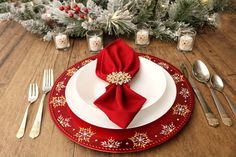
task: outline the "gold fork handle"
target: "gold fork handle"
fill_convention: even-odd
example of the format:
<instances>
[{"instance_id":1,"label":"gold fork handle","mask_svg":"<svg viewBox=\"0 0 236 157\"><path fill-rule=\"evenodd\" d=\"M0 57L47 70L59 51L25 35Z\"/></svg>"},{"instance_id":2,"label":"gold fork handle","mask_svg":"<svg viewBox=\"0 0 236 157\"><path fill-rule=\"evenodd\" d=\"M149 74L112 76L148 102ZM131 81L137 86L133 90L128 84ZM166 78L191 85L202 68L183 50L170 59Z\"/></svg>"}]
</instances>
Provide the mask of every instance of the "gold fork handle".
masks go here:
<instances>
[{"instance_id":1,"label":"gold fork handle","mask_svg":"<svg viewBox=\"0 0 236 157\"><path fill-rule=\"evenodd\" d=\"M39 107L37 112L36 117L35 119L29 135L31 138L35 138L39 136L41 127L42 116L43 110L44 99L45 99L46 94L45 92L42 96Z\"/></svg>"},{"instance_id":2,"label":"gold fork handle","mask_svg":"<svg viewBox=\"0 0 236 157\"><path fill-rule=\"evenodd\" d=\"M29 103L25 111L23 119L20 126L16 135L17 138L22 138L24 136L26 124L27 122L28 110L31 103Z\"/></svg>"}]
</instances>

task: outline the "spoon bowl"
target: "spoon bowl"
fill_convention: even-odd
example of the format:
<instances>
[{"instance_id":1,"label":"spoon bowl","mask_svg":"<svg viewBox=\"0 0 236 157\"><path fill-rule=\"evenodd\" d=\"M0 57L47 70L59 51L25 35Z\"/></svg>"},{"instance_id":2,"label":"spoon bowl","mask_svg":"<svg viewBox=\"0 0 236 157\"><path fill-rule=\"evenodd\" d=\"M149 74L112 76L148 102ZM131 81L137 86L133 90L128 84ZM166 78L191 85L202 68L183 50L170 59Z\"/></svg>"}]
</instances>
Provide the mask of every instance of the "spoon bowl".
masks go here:
<instances>
[{"instance_id":1,"label":"spoon bowl","mask_svg":"<svg viewBox=\"0 0 236 157\"><path fill-rule=\"evenodd\" d=\"M224 84L221 78L219 78L221 77L215 74L211 76L210 82L213 88L221 92L222 92L224 88Z\"/></svg>"},{"instance_id":2,"label":"spoon bowl","mask_svg":"<svg viewBox=\"0 0 236 157\"><path fill-rule=\"evenodd\" d=\"M226 94L223 90L224 88L224 84L220 76L219 76L215 74L214 76L213 74L210 80L210 82L213 88L217 90L223 94L229 105L234 114L236 115L236 106L233 102Z\"/></svg>"},{"instance_id":3,"label":"spoon bowl","mask_svg":"<svg viewBox=\"0 0 236 157\"><path fill-rule=\"evenodd\" d=\"M195 78L199 81L203 83L207 83L210 79L210 74L208 69L206 65L200 60L196 60L193 64L193 66L192 71Z\"/></svg>"}]
</instances>

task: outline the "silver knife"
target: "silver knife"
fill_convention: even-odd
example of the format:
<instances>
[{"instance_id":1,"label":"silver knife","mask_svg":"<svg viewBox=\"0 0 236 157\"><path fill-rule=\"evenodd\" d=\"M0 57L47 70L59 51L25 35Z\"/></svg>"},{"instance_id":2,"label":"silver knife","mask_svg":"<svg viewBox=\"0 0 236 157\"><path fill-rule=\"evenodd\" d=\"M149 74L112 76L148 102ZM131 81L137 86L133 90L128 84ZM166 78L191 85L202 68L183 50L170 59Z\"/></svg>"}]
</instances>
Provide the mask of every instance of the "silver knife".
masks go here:
<instances>
[{"instance_id":1,"label":"silver knife","mask_svg":"<svg viewBox=\"0 0 236 157\"><path fill-rule=\"evenodd\" d=\"M183 72L185 76L189 81L199 101L201 105L203 111L207 120L209 125L213 127L215 127L219 125L219 121L218 120L215 116L206 102L206 101L202 95L200 91L197 87L188 70L185 64L183 62L180 66L181 71Z\"/></svg>"}]
</instances>

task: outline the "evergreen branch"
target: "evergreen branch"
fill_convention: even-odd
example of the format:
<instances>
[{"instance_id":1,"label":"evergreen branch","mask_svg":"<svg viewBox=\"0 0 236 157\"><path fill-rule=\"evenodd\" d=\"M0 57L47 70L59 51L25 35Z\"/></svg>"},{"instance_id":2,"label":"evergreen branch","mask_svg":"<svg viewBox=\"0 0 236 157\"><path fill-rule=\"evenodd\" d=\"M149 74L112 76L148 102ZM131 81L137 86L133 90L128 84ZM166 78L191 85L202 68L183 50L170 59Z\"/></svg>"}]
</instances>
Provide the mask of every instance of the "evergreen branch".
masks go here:
<instances>
[{"instance_id":1,"label":"evergreen branch","mask_svg":"<svg viewBox=\"0 0 236 157\"><path fill-rule=\"evenodd\" d=\"M9 3L5 2L1 3L0 4L0 13L5 13L10 11L10 7Z\"/></svg>"},{"instance_id":2,"label":"evergreen branch","mask_svg":"<svg viewBox=\"0 0 236 157\"><path fill-rule=\"evenodd\" d=\"M9 13L4 13L0 14L0 21L9 20L11 20L13 18L12 14L8 12Z\"/></svg>"},{"instance_id":3,"label":"evergreen branch","mask_svg":"<svg viewBox=\"0 0 236 157\"><path fill-rule=\"evenodd\" d=\"M95 2L97 6L101 6L103 9L107 8L108 0L93 0L94 2L94 4Z\"/></svg>"},{"instance_id":4,"label":"evergreen branch","mask_svg":"<svg viewBox=\"0 0 236 157\"><path fill-rule=\"evenodd\" d=\"M84 37L85 36L87 31L81 27L72 27L74 28L70 28L66 29L65 33L69 36L72 37Z\"/></svg>"},{"instance_id":5,"label":"evergreen branch","mask_svg":"<svg viewBox=\"0 0 236 157\"><path fill-rule=\"evenodd\" d=\"M7 2L9 0L0 0L0 3Z\"/></svg>"},{"instance_id":6,"label":"evergreen branch","mask_svg":"<svg viewBox=\"0 0 236 157\"><path fill-rule=\"evenodd\" d=\"M175 21L188 23L196 28L203 25L205 21L205 17L208 15L208 11L204 6L200 4L198 0L176 0L175 2L171 4L169 11L169 16L171 20Z\"/></svg>"},{"instance_id":7,"label":"evergreen branch","mask_svg":"<svg viewBox=\"0 0 236 157\"><path fill-rule=\"evenodd\" d=\"M33 5L26 3L23 4L18 7L12 8L11 9L11 13L12 13L15 20L17 21L21 21L33 19L37 19L38 15L33 11Z\"/></svg>"},{"instance_id":8,"label":"evergreen branch","mask_svg":"<svg viewBox=\"0 0 236 157\"><path fill-rule=\"evenodd\" d=\"M35 34L47 34L48 31L50 31L50 29L47 25L46 26L44 22L37 20L29 19L31 20L20 21L22 22L20 22L25 29Z\"/></svg>"},{"instance_id":9,"label":"evergreen branch","mask_svg":"<svg viewBox=\"0 0 236 157\"><path fill-rule=\"evenodd\" d=\"M135 13L134 20L132 20L136 23L145 23L151 20L153 20L155 9L156 4L156 0L145 1L141 1L140 0L136 1L136 7L133 8L138 11ZM136 9L139 8L138 10Z\"/></svg>"},{"instance_id":10,"label":"evergreen branch","mask_svg":"<svg viewBox=\"0 0 236 157\"><path fill-rule=\"evenodd\" d=\"M108 10L106 10L100 15L102 16L98 17L96 21L97 21L101 28L103 28L105 32L106 32L110 35L114 35L112 34L118 35L127 33L128 34L132 33L136 28L136 25L131 22L133 18L133 17L128 10L124 11L123 10L119 10L115 11L112 15Z\"/></svg>"},{"instance_id":11,"label":"evergreen branch","mask_svg":"<svg viewBox=\"0 0 236 157\"><path fill-rule=\"evenodd\" d=\"M221 11L230 6L230 4L229 6L230 2L234 1L232 0L212 0L213 2L213 10L216 12Z\"/></svg>"},{"instance_id":12,"label":"evergreen branch","mask_svg":"<svg viewBox=\"0 0 236 157\"><path fill-rule=\"evenodd\" d=\"M194 28L189 26L189 25L182 22L176 22L171 20L163 21L163 22L159 20L155 21L149 22L152 27L151 34L155 37L161 40L171 41L174 40L175 42L180 34L180 29L183 28L188 28L189 30L193 30Z\"/></svg>"}]
</instances>

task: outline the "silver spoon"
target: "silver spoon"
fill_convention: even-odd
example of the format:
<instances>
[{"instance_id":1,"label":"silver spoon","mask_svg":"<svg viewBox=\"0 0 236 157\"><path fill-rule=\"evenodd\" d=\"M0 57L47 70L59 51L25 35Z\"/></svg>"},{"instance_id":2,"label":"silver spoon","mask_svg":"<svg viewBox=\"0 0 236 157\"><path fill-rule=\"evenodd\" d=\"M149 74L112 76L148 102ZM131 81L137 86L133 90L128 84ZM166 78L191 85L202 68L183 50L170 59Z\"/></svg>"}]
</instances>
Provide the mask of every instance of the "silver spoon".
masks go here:
<instances>
[{"instance_id":1,"label":"silver spoon","mask_svg":"<svg viewBox=\"0 0 236 157\"><path fill-rule=\"evenodd\" d=\"M236 107L235 105L225 93L223 90L224 88L224 84L222 80L219 75L214 74L213 76L212 74L211 81L210 79L212 87L217 90L223 94L227 101L230 106L230 107L232 110L235 116L236 114Z\"/></svg>"},{"instance_id":2,"label":"silver spoon","mask_svg":"<svg viewBox=\"0 0 236 157\"><path fill-rule=\"evenodd\" d=\"M199 81L207 85L210 90L211 93L214 100L214 101L219 113L222 120L225 125L230 126L232 125L232 121L227 114L215 92L210 86L209 82L210 78L210 74L208 69L206 65L200 60L198 60L194 62L192 70L194 77Z\"/></svg>"},{"instance_id":3,"label":"silver spoon","mask_svg":"<svg viewBox=\"0 0 236 157\"><path fill-rule=\"evenodd\" d=\"M199 101L204 113L206 118L209 125L213 127L217 127L219 125L219 121L218 120L212 112L201 92L197 87L188 70L185 64L183 62L180 66L180 68L181 70L189 81L192 86L193 89Z\"/></svg>"}]
</instances>

